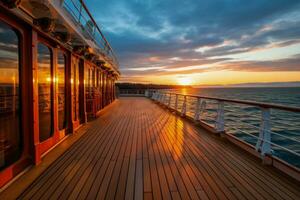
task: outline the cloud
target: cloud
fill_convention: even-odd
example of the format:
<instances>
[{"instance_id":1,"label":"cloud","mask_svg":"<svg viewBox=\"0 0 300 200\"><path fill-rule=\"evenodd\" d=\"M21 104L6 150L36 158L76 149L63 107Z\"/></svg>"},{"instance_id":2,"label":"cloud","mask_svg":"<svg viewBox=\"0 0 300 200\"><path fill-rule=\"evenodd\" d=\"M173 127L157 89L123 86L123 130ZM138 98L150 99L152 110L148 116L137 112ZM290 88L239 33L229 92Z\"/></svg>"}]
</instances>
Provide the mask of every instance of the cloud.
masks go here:
<instances>
[{"instance_id":1,"label":"cloud","mask_svg":"<svg viewBox=\"0 0 300 200\"><path fill-rule=\"evenodd\" d=\"M300 71L300 55L298 54L291 58L267 61L251 61L231 62L227 63L223 65L220 69L225 70L239 71L260 72L264 72L273 71L271 72L280 71Z\"/></svg>"},{"instance_id":2,"label":"cloud","mask_svg":"<svg viewBox=\"0 0 300 200\"><path fill-rule=\"evenodd\" d=\"M238 0L183 0L121 0L101 1L101 5L97 0L85 1L117 53L121 66L121 71L128 80L130 76L144 76L153 74L175 74L171 69L178 68L180 72L185 73L201 72L204 68L190 70L191 66L216 65L208 70L217 70L225 68L232 70L249 71L254 70L275 71L300 71L300 67L296 65L299 59L291 56L300 52L292 52L285 59L265 61L260 60L250 61L237 60L232 56L248 52L254 52L260 49L264 49L289 46L300 42L300 0L294 0L271 0L254 0L250 1Z\"/></svg>"}]
</instances>

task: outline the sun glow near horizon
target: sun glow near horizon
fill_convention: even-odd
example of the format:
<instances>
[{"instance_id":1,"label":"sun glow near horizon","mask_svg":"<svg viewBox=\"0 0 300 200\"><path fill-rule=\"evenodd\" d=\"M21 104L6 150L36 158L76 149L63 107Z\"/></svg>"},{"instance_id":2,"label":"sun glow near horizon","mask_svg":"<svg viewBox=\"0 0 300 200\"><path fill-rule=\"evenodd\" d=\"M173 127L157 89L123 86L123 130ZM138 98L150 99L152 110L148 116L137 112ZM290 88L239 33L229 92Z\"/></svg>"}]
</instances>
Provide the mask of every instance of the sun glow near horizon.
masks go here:
<instances>
[{"instance_id":1,"label":"sun glow near horizon","mask_svg":"<svg viewBox=\"0 0 300 200\"><path fill-rule=\"evenodd\" d=\"M181 77L177 78L177 81L176 81L178 85L186 86L191 85L193 84L193 80L192 77Z\"/></svg>"},{"instance_id":2,"label":"sun glow near horizon","mask_svg":"<svg viewBox=\"0 0 300 200\"><path fill-rule=\"evenodd\" d=\"M121 77L121 82L133 82L137 83L158 84L166 84L187 86L192 85L229 85L233 84L254 83L282 82L296 82L300 81L300 72L283 72L285 71L277 72L249 72L243 71L245 72L235 71L214 71L210 72L197 73L185 74L181 74L179 73L175 75L149 75L133 77Z\"/></svg>"}]
</instances>

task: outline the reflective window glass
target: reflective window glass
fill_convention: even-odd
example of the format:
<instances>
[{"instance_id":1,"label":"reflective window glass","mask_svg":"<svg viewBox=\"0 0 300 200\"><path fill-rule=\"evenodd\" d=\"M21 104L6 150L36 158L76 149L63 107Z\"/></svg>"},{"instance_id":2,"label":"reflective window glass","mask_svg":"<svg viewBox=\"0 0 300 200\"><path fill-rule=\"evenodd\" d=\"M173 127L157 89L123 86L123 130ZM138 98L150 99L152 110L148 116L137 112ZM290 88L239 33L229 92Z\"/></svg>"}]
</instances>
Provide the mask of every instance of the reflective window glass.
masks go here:
<instances>
[{"instance_id":1,"label":"reflective window glass","mask_svg":"<svg viewBox=\"0 0 300 200\"><path fill-rule=\"evenodd\" d=\"M66 90L65 83L65 77L66 61L65 56L62 52L58 52L58 56L57 58L58 60L57 65L58 63L57 70L57 74L58 92L58 122L59 130L63 130L66 126L65 104L65 88Z\"/></svg>"},{"instance_id":2,"label":"reflective window glass","mask_svg":"<svg viewBox=\"0 0 300 200\"><path fill-rule=\"evenodd\" d=\"M19 157L21 153L21 131L20 123L21 116L20 105L20 95L19 76L20 78L19 69L19 39L17 34L11 27L4 23L0 21L0 170L6 167L16 161Z\"/></svg>"},{"instance_id":3,"label":"reflective window glass","mask_svg":"<svg viewBox=\"0 0 300 200\"><path fill-rule=\"evenodd\" d=\"M51 52L49 48L45 45L39 42L38 47L38 89L39 111L39 135L40 141L44 141L52 136L52 81L51 58Z\"/></svg>"}]
</instances>

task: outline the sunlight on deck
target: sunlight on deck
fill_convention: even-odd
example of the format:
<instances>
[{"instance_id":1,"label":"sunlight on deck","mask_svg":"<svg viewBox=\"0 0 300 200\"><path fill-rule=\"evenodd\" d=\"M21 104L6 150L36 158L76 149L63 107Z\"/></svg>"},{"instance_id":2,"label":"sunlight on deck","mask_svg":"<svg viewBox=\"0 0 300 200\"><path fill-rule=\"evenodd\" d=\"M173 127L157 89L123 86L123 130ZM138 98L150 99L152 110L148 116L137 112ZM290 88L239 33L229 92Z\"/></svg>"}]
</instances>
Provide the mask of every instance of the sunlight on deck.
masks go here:
<instances>
[{"instance_id":1,"label":"sunlight on deck","mask_svg":"<svg viewBox=\"0 0 300 200\"><path fill-rule=\"evenodd\" d=\"M260 161L227 141L214 136L191 123L185 119L175 115L146 98L128 98L118 100L96 120L90 123L90 127L80 140L76 143L41 175L19 198L24 199L46 199L50 197L56 199L173 199L299 199L300 189L297 183L270 167L261 165Z\"/></svg>"}]
</instances>

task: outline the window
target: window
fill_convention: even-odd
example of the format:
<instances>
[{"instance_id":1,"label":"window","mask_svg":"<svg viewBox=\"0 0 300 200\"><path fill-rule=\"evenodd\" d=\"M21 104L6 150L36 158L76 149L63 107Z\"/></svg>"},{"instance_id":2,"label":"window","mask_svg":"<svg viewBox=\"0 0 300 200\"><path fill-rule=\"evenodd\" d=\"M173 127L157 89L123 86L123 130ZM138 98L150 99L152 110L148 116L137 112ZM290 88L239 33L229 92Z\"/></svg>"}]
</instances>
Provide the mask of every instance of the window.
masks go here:
<instances>
[{"instance_id":1,"label":"window","mask_svg":"<svg viewBox=\"0 0 300 200\"><path fill-rule=\"evenodd\" d=\"M66 91L65 82L65 76L66 64L66 60L65 55L61 52L59 50L57 58L58 59L57 64L58 64L57 69L57 74L58 92L58 122L59 130L61 130L65 129L66 125L65 103L65 93L66 95L65 89Z\"/></svg>"},{"instance_id":2,"label":"window","mask_svg":"<svg viewBox=\"0 0 300 200\"><path fill-rule=\"evenodd\" d=\"M45 45L39 42L38 47L38 90L39 112L39 137L40 141L43 141L51 137L53 132L52 127L52 80L53 80L52 76L51 57L51 52L49 48Z\"/></svg>"},{"instance_id":3,"label":"window","mask_svg":"<svg viewBox=\"0 0 300 200\"><path fill-rule=\"evenodd\" d=\"M0 21L0 170L8 166L17 160L21 154L22 149L21 144L21 127L20 90L19 79L20 75L19 66L19 39L17 34L11 27Z\"/></svg>"}]
</instances>

